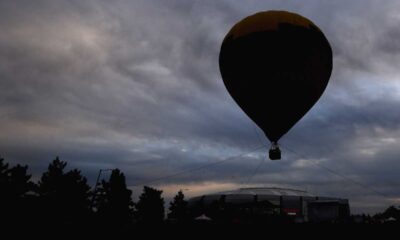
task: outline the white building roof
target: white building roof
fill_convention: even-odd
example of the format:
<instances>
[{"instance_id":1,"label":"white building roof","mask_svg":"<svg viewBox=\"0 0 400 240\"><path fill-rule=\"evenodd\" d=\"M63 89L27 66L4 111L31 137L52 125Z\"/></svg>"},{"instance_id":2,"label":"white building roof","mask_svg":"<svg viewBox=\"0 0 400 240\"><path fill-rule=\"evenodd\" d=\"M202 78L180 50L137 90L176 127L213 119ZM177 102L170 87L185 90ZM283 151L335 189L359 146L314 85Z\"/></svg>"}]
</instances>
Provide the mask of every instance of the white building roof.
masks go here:
<instances>
[{"instance_id":1,"label":"white building roof","mask_svg":"<svg viewBox=\"0 0 400 240\"><path fill-rule=\"evenodd\" d=\"M311 194L306 191L293 189L283 188L270 187L268 188L241 188L236 190L226 191L215 193L217 195L263 195L282 196L302 196L313 197L315 196Z\"/></svg>"}]
</instances>

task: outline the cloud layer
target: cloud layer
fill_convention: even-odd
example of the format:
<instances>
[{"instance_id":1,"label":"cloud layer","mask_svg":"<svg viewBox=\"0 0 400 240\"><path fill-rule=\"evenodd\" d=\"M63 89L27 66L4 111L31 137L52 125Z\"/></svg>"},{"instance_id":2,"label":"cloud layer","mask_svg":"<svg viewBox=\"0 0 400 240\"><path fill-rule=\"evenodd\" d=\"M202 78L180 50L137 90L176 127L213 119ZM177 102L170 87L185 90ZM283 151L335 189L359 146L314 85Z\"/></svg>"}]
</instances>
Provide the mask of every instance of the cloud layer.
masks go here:
<instances>
[{"instance_id":1,"label":"cloud layer","mask_svg":"<svg viewBox=\"0 0 400 240\"><path fill-rule=\"evenodd\" d=\"M400 194L399 133L400 73L398 69L400 58L399 1L311 1L251 1L244 5L239 1L144 1L43 1L1 1L0 6L0 146L0 154L12 163L28 164L36 178L57 154L72 167L82 168L92 183L99 168L120 167L127 176L128 183L138 193L140 184L149 182L154 186L165 189L168 197L180 189L187 189L187 195L193 195L242 186L285 186L301 188L322 195L332 195L350 198L354 212L366 211L371 212L379 211L390 204L399 204ZM264 161L269 144L260 131L247 117L228 95L220 78L218 63L219 48L224 35L235 22L252 13L269 9L283 9L300 13L315 22L323 31L332 45L334 56L334 68L331 80L323 96L310 112L282 139L283 160L278 162ZM267 147L246 155L240 156L262 145ZM216 165L211 164L232 156L239 156ZM200 168L196 171L174 175L183 171Z\"/></svg>"}]
</instances>

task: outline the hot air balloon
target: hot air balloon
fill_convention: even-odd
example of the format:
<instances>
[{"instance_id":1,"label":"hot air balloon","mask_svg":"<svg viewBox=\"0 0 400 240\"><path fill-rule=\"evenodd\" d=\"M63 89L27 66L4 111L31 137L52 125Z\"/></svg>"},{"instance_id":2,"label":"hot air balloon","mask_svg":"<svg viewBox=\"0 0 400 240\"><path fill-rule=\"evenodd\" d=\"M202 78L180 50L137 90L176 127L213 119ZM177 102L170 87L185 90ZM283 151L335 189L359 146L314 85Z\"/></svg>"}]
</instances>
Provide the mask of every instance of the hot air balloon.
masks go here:
<instances>
[{"instance_id":1,"label":"hot air balloon","mask_svg":"<svg viewBox=\"0 0 400 240\"><path fill-rule=\"evenodd\" d=\"M219 58L219 66L224 84L231 96L240 107L263 131L272 144L269 154L271 160L281 159L278 140L285 134L308 112L321 96L327 86L332 70L332 51L328 41L320 29L312 22L306 18L297 14L285 11L265 11L246 17L233 26L227 34L222 43Z\"/></svg>"}]
</instances>

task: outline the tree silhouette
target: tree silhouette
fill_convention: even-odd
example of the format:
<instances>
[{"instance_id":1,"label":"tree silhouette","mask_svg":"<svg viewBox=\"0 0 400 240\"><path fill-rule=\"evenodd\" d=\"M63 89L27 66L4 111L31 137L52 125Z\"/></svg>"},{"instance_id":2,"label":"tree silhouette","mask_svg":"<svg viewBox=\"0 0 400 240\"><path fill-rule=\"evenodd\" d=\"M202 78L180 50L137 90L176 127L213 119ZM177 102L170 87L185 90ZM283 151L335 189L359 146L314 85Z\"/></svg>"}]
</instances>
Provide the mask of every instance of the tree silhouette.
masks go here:
<instances>
[{"instance_id":1,"label":"tree silhouette","mask_svg":"<svg viewBox=\"0 0 400 240\"><path fill-rule=\"evenodd\" d=\"M8 181L8 175L9 165L6 163L4 163L4 159L0 157L0 188L3 192L6 189Z\"/></svg>"},{"instance_id":2,"label":"tree silhouette","mask_svg":"<svg viewBox=\"0 0 400 240\"><path fill-rule=\"evenodd\" d=\"M171 219L173 219L180 223L184 223L185 222L189 219L188 214L188 210L187 208L188 202L184 199L185 197L182 191L180 190L174 198L175 199L171 202L170 203L170 208L169 206L170 213L168 214L168 218Z\"/></svg>"},{"instance_id":3,"label":"tree silhouette","mask_svg":"<svg viewBox=\"0 0 400 240\"><path fill-rule=\"evenodd\" d=\"M10 226L24 228L33 226L39 228L51 226L45 230L62 229L72 229L64 227L77 226L84 230L88 227L114 227L118 226L131 227L135 216L138 223L151 225L162 224L164 219L164 200L161 195L163 191L145 186L137 204L132 203L132 191L127 188L124 174L118 169L113 170L108 181L103 180L93 196L86 180L77 169L65 172L68 163L61 161L58 157L49 164L47 171L43 173L37 186L31 180L31 175L27 174L28 166L17 165L12 167L0 157L0 226L6 229ZM249 203L237 204L230 204L225 201L225 196L206 205L203 196L189 207L183 192L179 191L170 203L168 218L173 219L180 223L189 223L189 219L204 215L212 219L214 223L220 224L243 223L247 224L272 223L293 223L291 219L278 215L263 215L266 211L260 212L261 207ZM400 223L400 206L391 206L382 213L376 214L372 217L364 214L355 216L348 223L380 224L385 223L396 224ZM276 206L271 203L270 209ZM263 201L262 207L267 207ZM91 225L95 222L99 225Z\"/></svg>"},{"instance_id":4,"label":"tree silhouette","mask_svg":"<svg viewBox=\"0 0 400 240\"><path fill-rule=\"evenodd\" d=\"M400 208L398 208L394 206L391 206L385 210L382 214L386 219L393 218L398 222L400 222Z\"/></svg>"},{"instance_id":5,"label":"tree silhouette","mask_svg":"<svg viewBox=\"0 0 400 240\"><path fill-rule=\"evenodd\" d=\"M38 190L41 204L42 204L41 208L43 212L44 221L49 223L56 224L60 222L70 224L81 224L88 220L90 212L89 200L90 192L90 187L88 186L86 178L82 176L79 170L75 169L64 174L64 169L68 163L60 161L58 157L49 165L47 172L43 173L38 185Z\"/></svg>"},{"instance_id":6,"label":"tree silhouette","mask_svg":"<svg viewBox=\"0 0 400 240\"><path fill-rule=\"evenodd\" d=\"M110 178L108 182L103 180L101 186L97 189L96 194L95 202L96 216L98 216L100 220L100 223L110 225L119 226L128 224L132 223L133 209L133 202L131 197L132 191L127 188L124 174L118 169L112 171Z\"/></svg>"},{"instance_id":7,"label":"tree silhouette","mask_svg":"<svg viewBox=\"0 0 400 240\"><path fill-rule=\"evenodd\" d=\"M34 184L30 181L31 175L28 175L27 172L28 167L26 166L17 165L9 169L9 164L4 163L4 159L2 157L0 160L0 213L1 211L0 218L2 223L7 223L9 224L17 222L22 223L28 222L30 217L32 216L29 211L30 202L30 198L28 198L28 193L34 191Z\"/></svg>"},{"instance_id":8,"label":"tree silhouette","mask_svg":"<svg viewBox=\"0 0 400 240\"><path fill-rule=\"evenodd\" d=\"M28 192L34 189L34 183L30 181L31 175L28 175L27 172L28 166L22 166L18 164L17 165L9 170L9 175L10 187L11 187L10 191L11 195L15 198L21 198L25 197Z\"/></svg>"},{"instance_id":9,"label":"tree silhouette","mask_svg":"<svg viewBox=\"0 0 400 240\"><path fill-rule=\"evenodd\" d=\"M161 197L162 191L150 187L144 186L142 195L141 193L138 203L136 205L136 211L135 213L137 221L142 224L161 224L164 219L164 199Z\"/></svg>"}]
</instances>

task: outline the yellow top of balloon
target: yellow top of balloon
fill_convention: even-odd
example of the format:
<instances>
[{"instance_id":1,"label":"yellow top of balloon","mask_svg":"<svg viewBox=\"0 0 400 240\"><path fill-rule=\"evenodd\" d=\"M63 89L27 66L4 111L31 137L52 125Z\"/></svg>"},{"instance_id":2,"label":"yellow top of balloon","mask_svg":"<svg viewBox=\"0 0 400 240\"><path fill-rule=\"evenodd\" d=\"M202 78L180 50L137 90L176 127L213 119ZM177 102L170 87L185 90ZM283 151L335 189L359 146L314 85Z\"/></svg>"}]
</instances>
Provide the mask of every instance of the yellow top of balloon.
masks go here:
<instances>
[{"instance_id":1,"label":"yellow top of balloon","mask_svg":"<svg viewBox=\"0 0 400 240\"><path fill-rule=\"evenodd\" d=\"M311 26L317 29L319 28L316 25L308 19L297 14L285 11L263 11L265 12L260 12L245 18L233 26L229 32L226 37L232 36L234 38L240 37L255 32L260 32L268 30L278 30L279 24L283 23L294 24L292 25L303 26L309 28Z\"/></svg>"}]
</instances>

